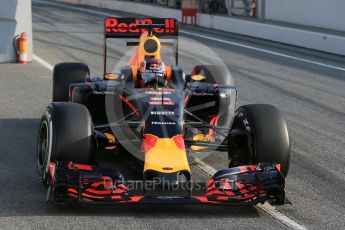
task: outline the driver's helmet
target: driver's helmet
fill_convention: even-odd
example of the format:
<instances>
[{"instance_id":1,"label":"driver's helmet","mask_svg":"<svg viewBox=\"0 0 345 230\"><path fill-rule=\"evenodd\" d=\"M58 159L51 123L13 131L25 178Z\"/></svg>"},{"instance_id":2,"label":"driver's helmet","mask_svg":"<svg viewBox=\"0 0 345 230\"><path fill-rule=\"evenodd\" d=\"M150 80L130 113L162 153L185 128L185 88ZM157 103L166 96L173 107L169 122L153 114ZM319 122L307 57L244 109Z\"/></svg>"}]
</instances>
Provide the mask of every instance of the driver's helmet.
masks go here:
<instances>
[{"instance_id":1,"label":"driver's helmet","mask_svg":"<svg viewBox=\"0 0 345 230\"><path fill-rule=\"evenodd\" d=\"M157 77L161 77L165 78L165 66L163 62L159 59L155 58L145 58L144 63L143 61L140 65L140 70L142 78L144 84L151 82L152 80L153 79Z\"/></svg>"}]
</instances>

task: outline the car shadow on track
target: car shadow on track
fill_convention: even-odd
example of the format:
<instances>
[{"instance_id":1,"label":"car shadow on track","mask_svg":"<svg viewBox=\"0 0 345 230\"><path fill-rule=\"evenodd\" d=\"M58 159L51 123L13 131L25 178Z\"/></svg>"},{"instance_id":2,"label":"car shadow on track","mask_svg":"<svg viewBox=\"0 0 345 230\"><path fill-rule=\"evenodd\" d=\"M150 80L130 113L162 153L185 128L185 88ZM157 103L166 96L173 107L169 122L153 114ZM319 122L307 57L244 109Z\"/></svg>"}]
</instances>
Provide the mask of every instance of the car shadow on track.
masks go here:
<instances>
[{"instance_id":1,"label":"car shadow on track","mask_svg":"<svg viewBox=\"0 0 345 230\"><path fill-rule=\"evenodd\" d=\"M240 217L253 218L259 218L260 214L256 208L249 206L244 207L240 206L235 207L215 206L157 205L138 205L104 206L64 205L55 205L45 202L45 188L41 185L36 172L35 156L36 140L40 119L0 119L0 156L0 217L19 216L125 216L139 216L143 218L171 217L179 219L189 218L189 219L206 217L211 218L236 218Z\"/></svg>"}]
</instances>

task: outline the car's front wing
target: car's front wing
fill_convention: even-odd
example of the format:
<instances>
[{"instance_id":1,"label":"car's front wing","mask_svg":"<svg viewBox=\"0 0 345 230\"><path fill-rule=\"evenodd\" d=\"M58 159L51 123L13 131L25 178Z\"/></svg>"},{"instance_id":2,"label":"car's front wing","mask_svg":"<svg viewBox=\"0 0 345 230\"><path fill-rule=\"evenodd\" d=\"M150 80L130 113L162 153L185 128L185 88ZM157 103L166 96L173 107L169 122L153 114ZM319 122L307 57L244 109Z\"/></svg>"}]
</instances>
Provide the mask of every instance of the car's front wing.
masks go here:
<instances>
[{"instance_id":1,"label":"car's front wing","mask_svg":"<svg viewBox=\"0 0 345 230\"><path fill-rule=\"evenodd\" d=\"M119 172L112 170L89 165L75 164L71 162L60 162L50 162L49 168L50 180L47 197L49 201L56 203L63 203L76 202L90 204L177 204L191 204L236 205L253 205L267 201L272 204L281 205L286 203L284 187L285 187L285 180L279 169L279 165L271 164L262 164L230 168L218 171L208 182L203 195L197 195L193 196L190 191L187 195L180 196L162 195L155 196L143 194L135 194L124 180Z\"/></svg>"}]
</instances>

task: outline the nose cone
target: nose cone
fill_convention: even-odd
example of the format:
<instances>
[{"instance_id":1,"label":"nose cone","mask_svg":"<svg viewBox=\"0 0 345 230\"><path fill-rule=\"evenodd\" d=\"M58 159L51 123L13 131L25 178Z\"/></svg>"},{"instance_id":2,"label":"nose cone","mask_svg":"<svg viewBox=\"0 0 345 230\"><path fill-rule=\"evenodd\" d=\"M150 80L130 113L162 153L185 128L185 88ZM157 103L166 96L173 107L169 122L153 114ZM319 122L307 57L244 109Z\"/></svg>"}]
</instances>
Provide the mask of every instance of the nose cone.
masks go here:
<instances>
[{"instance_id":1,"label":"nose cone","mask_svg":"<svg viewBox=\"0 0 345 230\"><path fill-rule=\"evenodd\" d=\"M165 173L174 173L182 171L186 171L190 172L190 168L188 162L184 142L182 135L177 135L171 138L159 138L152 135L145 135L144 141L145 163L144 168L144 172L151 170L158 172Z\"/></svg>"}]
</instances>

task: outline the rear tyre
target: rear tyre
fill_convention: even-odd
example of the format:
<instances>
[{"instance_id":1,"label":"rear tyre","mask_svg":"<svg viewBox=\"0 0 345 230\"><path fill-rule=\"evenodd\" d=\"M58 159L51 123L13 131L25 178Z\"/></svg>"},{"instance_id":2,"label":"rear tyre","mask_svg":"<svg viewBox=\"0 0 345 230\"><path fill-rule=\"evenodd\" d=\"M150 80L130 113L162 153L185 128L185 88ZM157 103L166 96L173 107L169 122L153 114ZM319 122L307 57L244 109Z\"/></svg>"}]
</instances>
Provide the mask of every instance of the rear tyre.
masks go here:
<instances>
[{"instance_id":1,"label":"rear tyre","mask_svg":"<svg viewBox=\"0 0 345 230\"><path fill-rule=\"evenodd\" d=\"M266 163L274 163L281 164L281 171L284 176L287 176L289 170L291 150L288 132L285 120L280 111L275 107L271 105L261 104L254 104L240 107L235 114L229 135L229 153L230 167L247 164Z\"/></svg>"},{"instance_id":2,"label":"rear tyre","mask_svg":"<svg viewBox=\"0 0 345 230\"><path fill-rule=\"evenodd\" d=\"M42 118L38 136L37 151L37 166L39 175L44 185L48 185L47 173L48 173L49 162L60 160L67 161L71 161L75 163L83 163L87 164L93 162L94 148L94 141L92 120L89 112L86 107L80 104L63 102L56 102L50 104Z\"/></svg>"},{"instance_id":3,"label":"rear tyre","mask_svg":"<svg viewBox=\"0 0 345 230\"><path fill-rule=\"evenodd\" d=\"M231 79L230 74L228 70L222 66L212 65L198 65L192 68L192 75L202 75L206 77L205 82L210 83L225 85L230 85L231 83Z\"/></svg>"},{"instance_id":4,"label":"rear tyre","mask_svg":"<svg viewBox=\"0 0 345 230\"><path fill-rule=\"evenodd\" d=\"M56 65L55 65L53 73L53 102L64 101L69 101L69 85L75 83L85 83L90 74L89 68L86 64L80 63L60 63Z\"/></svg>"},{"instance_id":5,"label":"rear tyre","mask_svg":"<svg viewBox=\"0 0 345 230\"><path fill-rule=\"evenodd\" d=\"M221 106L215 106L209 110L205 111L206 110L195 112L195 115L208 122L212 122L210 120L216 116L220 116L217 120L217 125L222 126L229 127L233 115L235 110L236 102L236 98L235 93L233 93L231 97L223 98L219 97L218 99L214 100L203 100L199 97L192 96L189 101L188 106L192 107L197 106L204 104L211 103L219 104ZM188 82L193 81L192 78L193 75L201 75L206 78L201 82L219 85L233 85L232 79L229 70L225 66L219 65L198 65L193 67L191 75L186 75L186 81ZM211 113L214 117L209 118ZM232 92L236 91L234 89Z\"/></svg>"}]
</instances>

